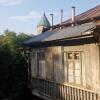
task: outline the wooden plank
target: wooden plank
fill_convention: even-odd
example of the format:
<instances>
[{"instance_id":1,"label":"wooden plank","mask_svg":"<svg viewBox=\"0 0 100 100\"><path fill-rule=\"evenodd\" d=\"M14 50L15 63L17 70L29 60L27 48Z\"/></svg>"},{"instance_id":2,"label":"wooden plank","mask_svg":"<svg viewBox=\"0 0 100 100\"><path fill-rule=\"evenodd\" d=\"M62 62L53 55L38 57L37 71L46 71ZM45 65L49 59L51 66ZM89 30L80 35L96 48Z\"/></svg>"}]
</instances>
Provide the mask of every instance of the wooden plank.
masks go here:
<instances>
[{"instance_id":1,"label":"wooden plank","mask_svg":"<svg viewBox=\"0 0 100 100\"><path fill-rule=\"evenodd\" d=\"M84 90L83 92L84 100L86 100L86 95Z\"/></svg>"},{"instance_id":2,"label":"wooden plank","mask_svg":"<svg viewBox=\"0 0 100 100\"><path fill-rule=\"evenodd\" d=\"M81 90L77 89L78 99L76 100L80 100L80 91Z\"/></svg>"},{"instance_id":3,"label":"wooden plank","mask_svg":"<svg viewBox=\"0 0 100 100\"><path fill-rule=\"evenodd\" d=\"M64 85L64 92L65 90L64 97L65 99L64 100L68 99L67 98L67 86Z\"/></svg>"},{"instance_id":4,"label":"wooden plank","mask_svg":"<svg viewBox=\"0 0 100 100\"><path fill-rule=\"evenodd\" d=\"M61 100L63 100L63 85L61 85Z\"/></svg>"},{"instance_id":5,"label":"wooden plank","mask_svg":"<svg viewBox=\"0 0 100 100\"><path fill-rule=\"evenodd\" d=\"M90 93L90 100L93 100L92 93Z\"/></svg>"},{"instance_id":6,"label":"wooden plank","mask_svg":"<svg viewBox=\"0 0 100 100\"><path fill-rule=\"evenodd\" d=\"M67 100L70 100L70 97L69 86L67 86Z\"/></svg>"},{"instance_id":7,"label":"wooden plank","mask_svg":"<svg viewBox=\"0 0 100 100\"><path fill-rule=\"evenodd\" d=\"M54 96L56 100L98 100L98 94L97 94L93 92L80 89L74 87L68 86L61 84L56 83L56 88L54 88L54 82L49 81L42 79L36 78L35 77L32 81L37 84L34 85L34 89L35 89L40 93L42 93L46 95L50 96L54 98ZM54 90L54 89L56 89L57 92L55 97Z\"/></svg>"},{"instance_id":8,"label":"wooden plank","mask_svg":"<svg viewBox=\"0 0 100 100\"><path fill-rule=\"evenodd\" d=\"M77 100L77 89L75 87L74 91L75 95L75 100Z\"/></svg>"},{"instance_id":9,"label":"wooden plank","mask_svg":"<svg viewBox=\"0 0 100 100\"><path fill-rule=\"evenodd\" d=\"M72 87L70 87L70 100L72 100Z\"/></svg>"},{"instance_id":10,"label":"wooden plank","mask_svg":"<svg viewBox=\"0 0 100 100\"><path fill-rule=\"evenodd\" d=\"M81 89L80 92L80 100L83 100L82 91Z\"/></svg>"},{"instance_id":11,"label":"wooden plank","mask_svg":"<svg viewBox=\"0 0 100 100\"><path fill-rule=\"evenodd\" d=\"M96 94L96 100L100 100L98 98L98 94Z\"/></svg>"},{"instance_id":12,"label":"wooden plank","mask_svg":"<svg viewBox=\"0 0 100 100\"><path fill-rule=\"evenodd\" d=\"M58 83L58 97L60 100L60 87Z\"/></svg>"},{"instance_id":13,"label":"wooden plank","mask_svg":"<svg viewBox=\"0 0 100 100\"><path fill-rule=\"evenodd\" d=\"M72 88L72 100L74 100L74 88Z\"/></svg>"},{"instance_id":14,"label":"wooden plank","mask_svg":"<svg viewBox=\"0 0 100 100\"><path fill-rule=\"evenodd\" d=\"M84 51L83 46L71 46L69 47L64 47L64 51L83 51L83 49Z\"/></svg>"},{"instance_id":15,"label":"wooden plank","mask_svg":"<svg viewBox=\"0 0 100 100\"><path fill-rule=\"evenodd\" d=\"M89 92L87 92L87 100L89 100Z\"/></svg>"},{"instance_id":16,"label":"wooden plank","mask_svg":"<svg viewBox=\"0 0 100 100\"><path fill-rule=\"evenodd\" d=\"M95 93L94 96L94 100L97 100L96 95Z\"/></svg>"}]
</instances>

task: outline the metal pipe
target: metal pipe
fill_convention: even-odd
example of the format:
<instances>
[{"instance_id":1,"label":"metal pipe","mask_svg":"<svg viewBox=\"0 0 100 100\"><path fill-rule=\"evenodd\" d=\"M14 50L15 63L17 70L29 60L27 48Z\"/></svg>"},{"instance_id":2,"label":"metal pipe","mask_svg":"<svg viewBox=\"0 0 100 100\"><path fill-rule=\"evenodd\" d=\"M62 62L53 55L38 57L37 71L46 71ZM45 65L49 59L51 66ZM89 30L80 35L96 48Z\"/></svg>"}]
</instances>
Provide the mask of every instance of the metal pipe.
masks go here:
<instances>
[{"instance_id":1,"label":"metal pipe","mask_svg":"<svg viewBox=\"0 0 100 100\"><path fill-rule=\"evenodd\" d=\"M72 9L72 26L76 25L75 24L75 6L73 6Z\"/></svg>"},{"instance_id":2,"label":"metal pipe","mask_svg":"<svg viewBox=\"0 0 100 100\"><path fill-rule=\"evenodd\" d=\"M53 29L53 14L50 14L50 18L51 26L50 30L52 31Z\"/></svg>"},{"instance_id":3,"label":"metal pipe","mask_svg":"<svg viewBox=\"0 0 100 100\"><path fill-rule=\"evenodd\" d=\"M62 25L63 15L63 9L61 9L60 21L60 29L62 29Z\"/></svg>"}]
</instances>

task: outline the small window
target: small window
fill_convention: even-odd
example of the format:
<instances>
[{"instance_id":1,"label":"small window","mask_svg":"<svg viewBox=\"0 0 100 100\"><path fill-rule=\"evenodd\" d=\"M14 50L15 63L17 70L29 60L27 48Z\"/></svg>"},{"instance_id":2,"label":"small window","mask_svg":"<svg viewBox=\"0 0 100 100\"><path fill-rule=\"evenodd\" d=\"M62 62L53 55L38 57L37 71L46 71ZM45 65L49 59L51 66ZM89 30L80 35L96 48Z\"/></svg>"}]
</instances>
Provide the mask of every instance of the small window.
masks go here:
<instances>
[{"instance_id":1,"label":"small window","mask_svg":"<svg viewBox=\"0 0 100 100\"><path fill-rule=\"evenodd\" d=\"M79 58L80 54L78 53L74 53L74 58L75 60L79 60Z\"/></svg>"},{"instance_id":2,"label":"small window","mask_svg":"<svg viewBox=\"0 0 100 100\"><path fill-rule=\"evenodd\" d=\"M68 60L71 60L73 57L72 53L67 53L67 56Z\"/></svg>"}]
</instances>

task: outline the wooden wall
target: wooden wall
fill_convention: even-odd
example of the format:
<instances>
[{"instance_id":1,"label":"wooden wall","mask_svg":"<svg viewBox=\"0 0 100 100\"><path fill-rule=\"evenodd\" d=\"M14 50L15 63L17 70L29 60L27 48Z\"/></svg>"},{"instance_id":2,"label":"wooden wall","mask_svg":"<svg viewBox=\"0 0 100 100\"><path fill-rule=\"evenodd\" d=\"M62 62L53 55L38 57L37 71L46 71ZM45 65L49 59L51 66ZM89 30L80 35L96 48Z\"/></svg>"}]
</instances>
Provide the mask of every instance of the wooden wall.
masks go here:
<instances>
[{"instance_id":1,"label":"wooden wall","mask_svg":"<svg viewBox=\"0 0 100 100\"><path fill-rule=\"evenodd\" d=\"M46 55L46 79L54 81L52 80L55 80L60 83L62 83L64 80L64 71L62 61L62 53L60 45L58 48L58 46L56 47L50 47L48 48L44 51ZM33 49L31 56L31 64L32 68L31 66L32 71L33 72L31 72L33 77L37 76L36 75L37 69L37 58L36 53L40 50L38 49Z\"/></svg>"},{"instance_id":2,"label":"wooden wall","mask_svg":"<svg viewBox=\"0 0 100 100\"><path fill-rule=\"evenodd\" d=\"M36 52L37 51L33 50L30 57L31 59L31 73L32 77L35 77L37 73L37 66L36 68L37 64L37 59Z\"/></svg>"},{"instance_id":3,"label":"wooden wall","mask_svg":"<svg viewBox=\"0 0 100 100\"><path fill-rule=\"evenodd\" d=\"M62 53L60 45L59 47L52 47L48 48L47 58L48 60L47 75L47 79L50 75L51 72L53 74L51 75L53 80L55 80L60 83L62 83L64 80L64 72L62 60Z\"/></svg>"},{"instance_id":4,"label":"wooden wall","mask_svg":"<svg viewBox=\"0 0 100 100\"><path fill-rule=\"evenodd\" d=\"M51 47L47 48L45 52L46 52L46 79L51 80L56 80L56 82L61 83L65 83L66 71L65 67L63 66L65 66L63 62L63 53L67 51L77 51L81 52L82 60L81 58L82 62L82 84L80 86L94 91L100 94L100 67L99 63L100 57L100 47L98 45L94 44L83 44L85 45L75 46L69 46L59 47L61 46ZM37 71L36 65L37 67L36 60L37 60L36 56L32 55L31 58L32 74L32 76L36 76L36 69ZM36 50L34 50L32 51L36 52ZM63 47L63 51L62 49Z\"/></svg>"},{"instance_id":5,"label":"wooden wall","mask_svg":"<svg viewBox=\"0 0 100 100\"><path fill-rule=\"evenodd\" d=\"M99 66L100 62L100 55L99 48L100 50L99 46L98 46L95 44L90 44L88 45L84 45L84 60L85 68L86 82L86 88L91 89L100 94L99 91L100 93L100 64Z\"/></svg>"},{"instance_id":6,"label":"wooden wall","mask_svg":"<svg viewBox=\"0 0 100 100\"><path fill-rule=\"evenodd\" d=\"M81 87L85 87L86 88L94 91L100 94L100 64L99 66L100 62L99 64L100 56L100 52L99 48L100 49L98 45L94 44L83 44L85 45L75 46L64 47L64 51L81 51L82 61L82 83Z\"/></svg>"}]
</instances>

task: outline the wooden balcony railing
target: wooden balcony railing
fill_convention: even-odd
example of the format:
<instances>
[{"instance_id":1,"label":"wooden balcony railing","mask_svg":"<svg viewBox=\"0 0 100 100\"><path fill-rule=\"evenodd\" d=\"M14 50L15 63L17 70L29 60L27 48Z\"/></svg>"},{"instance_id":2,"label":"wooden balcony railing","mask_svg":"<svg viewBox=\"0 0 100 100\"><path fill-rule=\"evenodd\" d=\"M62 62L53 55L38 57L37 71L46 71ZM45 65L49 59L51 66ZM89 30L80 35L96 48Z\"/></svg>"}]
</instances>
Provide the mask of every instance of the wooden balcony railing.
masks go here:
<instances>
[{"instance_id":1,"label":"wooden balcony railing","mask_svg":"<svg viewBox=\"0 0 100 100\"><path fill-rule=\"evenodd\" d=\"M38 92L47 96L51 97L56 100L98 100L98 94L92 91L88 90L75 87L61 84L53 82L38 78L32 78L32 89L38 91Z\"/></svg>"}]
</instances>

